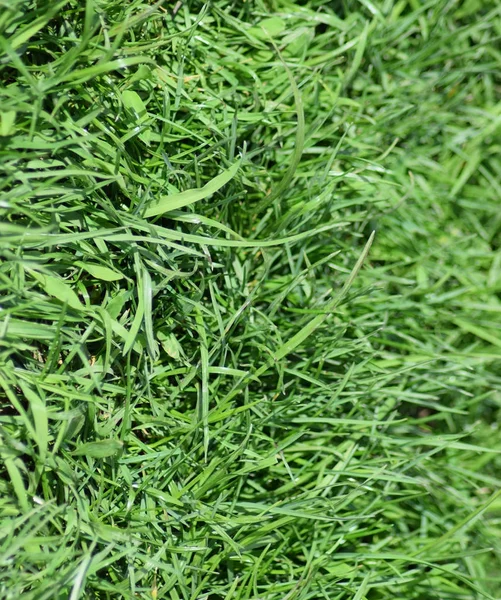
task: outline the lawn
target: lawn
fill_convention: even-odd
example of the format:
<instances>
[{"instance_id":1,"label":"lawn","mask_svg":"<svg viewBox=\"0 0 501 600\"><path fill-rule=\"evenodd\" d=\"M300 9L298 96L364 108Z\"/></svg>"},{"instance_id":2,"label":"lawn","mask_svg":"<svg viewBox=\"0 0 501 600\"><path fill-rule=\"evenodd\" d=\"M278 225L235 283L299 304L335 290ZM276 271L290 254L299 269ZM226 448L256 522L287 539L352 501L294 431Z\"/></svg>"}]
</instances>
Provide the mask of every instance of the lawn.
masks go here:
<instances>
[{"instance_id":1,"label":"lawn","mask_svg":"<svg viewBox=\"0 0 501 600\"><path fill-rule=\"evenodd\" d=\"M501 54L501 6L493 0L297 0L159 0L0 0L0 600L150 599L155 600L473 600L501 598Z\"/></svg>"}]
</instances>

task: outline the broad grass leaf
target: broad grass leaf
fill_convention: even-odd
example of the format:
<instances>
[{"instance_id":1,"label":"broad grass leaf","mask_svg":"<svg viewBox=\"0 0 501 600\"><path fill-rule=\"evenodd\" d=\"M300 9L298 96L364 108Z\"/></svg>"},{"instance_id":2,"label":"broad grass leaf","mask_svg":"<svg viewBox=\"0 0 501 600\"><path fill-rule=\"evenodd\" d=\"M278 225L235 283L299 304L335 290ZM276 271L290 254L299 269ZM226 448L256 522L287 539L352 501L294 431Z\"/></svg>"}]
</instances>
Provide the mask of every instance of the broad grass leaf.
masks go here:
<instances>
[{"instance_id":1,"label":"broad grass leaf","mask_svg":"<svg viewBox=\"0 0 501 600\"><path fill-rule=\"evenodd\" d=\"M71 307L80 310L84 308L77 295L65 281L56 276L37 273L33 273L46 293L64 303L66 303Z\"/></svg>"},{"instance_id":2,"label":"broad grass leaf","mask_svg":"<svg viewBox=\"0 0 501 600\"><path fill-rule=\"evenodd\" d=\"M78 261L74 263L86 271L91 275L97 279L110 282L119 280L123 279L123 275L112 269L96 264Z\"/></svg>"},{"instance_id":3,"label":"broad grass leaf","mask_svg":"<svg viewBox=\"0 0 501 600\"><path fill-rule=\"evenodd\" d=\"M121 441L114 439L107 439L98 441L85 443L79 446L76 450L72 452L72 456L87 456L93 458L107 458L117 454L123 449L123 444Z\"/></svg>"},{"instance_id":4,"label":"broad grass leaf","mask_svg":"<svg viewBox=\"0 0 501 600\"><path fill-rule=\"evenodd\" d=\"M175 360L179 360L183 354L183 351L181 346L176 338L173 333L166 334L160 331L158 334L158 339L160 340L162 347L169 356Z\"/></svg>"},{"instance_id":5,"label":"broad grass leaf","mask_svg":"<svg viewBox=\"0 0 501 600\"><path fill-rule=\"evenodd\" d=\"M0 115L0 136L3 137L9 136L13 134L15 129L16 112L12 110L7 111L3 111Z\"/></svg>"},{"instance_id":6,"label":"broad grass leaf","mask_svg":"<svg viewBox=\"0 0 501 600\"><path fill-rule=\"evenodd\" d=\"M151 130L146 126L145 128L145 122L148 121L148 115L146 106L137 92L131 90L127 90L121 93L123 103L126 108L133 113L139 124L139 125L143 125L142 130L138 137L149 146L151 140Z\"/></svg>"},{"instance_id":7,"label":"broad grass leaf","mask_svg":"<svg viewBox=\"0 0 501 600\"><path fill-rule=\"evenodd\" d=\"M282 18L274 16L262 20L255 26L251 27L247 32L256 38L263 40L273 39L280 35L285 30L286 26L285 22Z\"/></svg>"},{"instance_id":8,"label":"broad grass leaf","mask_svg":"<svg viewBox=\"0 0 501 600\"><path fill-rule=\"evenodd\" d=\"M236 174L240 165L240 159L230 167L214 178L201 188L195 188L174 194L162 197L154 204L146 210L144 216L148 218L160 215L187 206L210 196L216 192L231 180Z\"/></svg>"},{"instance_id":9,"label":"broad grass leaf","mask_svg":"<svg viewBox=\"0 0 501 600\"><path fill-rule=\"evenodd\" d=\"M126 108L134 112L139 119L140 122L144 120L147 116L147 110L145 105L143 101L137 92L131 90L127 90L121 93L123 103Z\"/></svg>"}]
</instances>

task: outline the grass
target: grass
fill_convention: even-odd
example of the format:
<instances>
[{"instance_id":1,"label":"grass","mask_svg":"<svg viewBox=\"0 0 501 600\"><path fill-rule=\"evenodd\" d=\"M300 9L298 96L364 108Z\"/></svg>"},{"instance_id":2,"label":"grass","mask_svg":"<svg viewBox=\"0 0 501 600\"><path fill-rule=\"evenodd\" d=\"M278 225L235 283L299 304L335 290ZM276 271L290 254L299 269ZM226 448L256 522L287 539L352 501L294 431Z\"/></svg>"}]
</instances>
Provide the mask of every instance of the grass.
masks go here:
<instances>
[{"instance_id":1,"label":"grass","mask_svg":"<svg viewBox=\"0 0 501 600\"><path fill-rule=\"evenodd\" d=\"M501 431L501 311L500 8L494 0L417 2L413 0L192 2L2 0L0 4L0 186L0 454L0 598L10 599L329 600L469 600L501 598Z\"/></svg>"}]
</instances>

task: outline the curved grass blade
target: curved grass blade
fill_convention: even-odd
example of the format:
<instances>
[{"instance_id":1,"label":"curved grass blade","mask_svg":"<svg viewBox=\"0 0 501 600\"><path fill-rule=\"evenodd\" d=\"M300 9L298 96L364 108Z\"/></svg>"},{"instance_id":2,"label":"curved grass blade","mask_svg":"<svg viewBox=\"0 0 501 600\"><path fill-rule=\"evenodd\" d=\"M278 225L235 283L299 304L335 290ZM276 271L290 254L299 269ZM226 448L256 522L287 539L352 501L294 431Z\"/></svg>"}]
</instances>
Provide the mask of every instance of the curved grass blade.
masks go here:
<instances>
[{"instance_id":1,"label":"curved grass blade","mask_svg":"<svg viewBox=\"0 0 501 600\"><path fill-rule=\"evenodd\" d=\"M235 176L241 164L241 160L238 160L230 167L214 178L201 188L195 188L174 194L162 197L154 204L147 209L144 214L145 218L153 217L187 206L210 196L219 190Z\"/></svg>"}]
</instances>

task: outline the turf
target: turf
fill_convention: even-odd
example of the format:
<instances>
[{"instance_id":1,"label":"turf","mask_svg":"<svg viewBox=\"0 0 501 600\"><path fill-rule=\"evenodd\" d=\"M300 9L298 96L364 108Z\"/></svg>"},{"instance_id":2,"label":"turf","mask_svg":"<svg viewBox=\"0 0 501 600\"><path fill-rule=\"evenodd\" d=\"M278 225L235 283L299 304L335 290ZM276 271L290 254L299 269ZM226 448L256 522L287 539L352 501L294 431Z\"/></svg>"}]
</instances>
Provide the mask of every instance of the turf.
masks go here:
<instances>
[{"instance_id":1,"label":"turf","mask_svg":"<svg viewBox=\"0 0 501 600\"><path fill-rule=\"evenodd\" d=\"M471 600L501 598L501 430L501 309L500 8L495 0L265 1L162 2L102 0L0 0L0 253L0 493L0 595L1 599L338 600Z\"/></svg>"}]
</instances>

